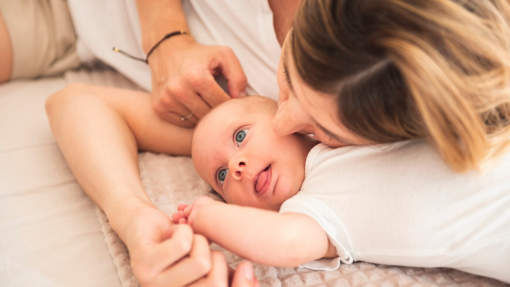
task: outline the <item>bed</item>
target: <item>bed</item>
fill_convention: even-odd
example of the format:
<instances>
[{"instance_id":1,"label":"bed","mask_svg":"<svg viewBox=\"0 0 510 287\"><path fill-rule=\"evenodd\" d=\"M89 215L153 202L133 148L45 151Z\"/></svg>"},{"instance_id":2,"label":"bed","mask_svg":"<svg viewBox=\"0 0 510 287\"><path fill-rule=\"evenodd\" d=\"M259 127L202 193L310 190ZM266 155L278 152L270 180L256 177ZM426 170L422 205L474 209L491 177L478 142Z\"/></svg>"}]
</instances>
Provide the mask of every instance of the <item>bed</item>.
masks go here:
<instances>
[{"instance_id":1,"label":"bed","mask_svg":"<svg viewBox=\"0 0 510 287\"><path fill-rule=\"evenodd\" d=\"M84 70L67 72L63 77L23 81L14 81L0 86L0 286L139 286L130 269L129 256L125 246L111 229L107 219L80 188L69 169L51 133L44 111L44 102L48 96L72 82L81 82L137 89L135 85L113 70L104 69L93 71ZM325 272L296 268L279 268L256 265L255 273L262 286L509 286L501 282L450 269L436 268L429 269L377 265L360 262L352 265L342 265L338 271ZM139 153L139 159L142 181L149 195L158 208L171 215L178 203L191 203L196 196L205 195L217 198L208 185L200 179L194 170L189 158L149 153ZM230 265L235 268L242 259L214 244L214 249L223 251Z\"/></svg>"}]
</instances>

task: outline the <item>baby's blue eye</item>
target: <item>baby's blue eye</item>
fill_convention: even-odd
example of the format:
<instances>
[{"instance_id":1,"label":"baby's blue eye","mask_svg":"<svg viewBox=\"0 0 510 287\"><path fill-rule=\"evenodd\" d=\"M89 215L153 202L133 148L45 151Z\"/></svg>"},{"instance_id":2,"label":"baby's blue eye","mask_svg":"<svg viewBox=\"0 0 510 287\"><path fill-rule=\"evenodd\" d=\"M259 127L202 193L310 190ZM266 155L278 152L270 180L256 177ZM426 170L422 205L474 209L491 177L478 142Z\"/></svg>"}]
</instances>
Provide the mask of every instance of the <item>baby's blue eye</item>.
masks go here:
<instances>
[{"instance_id":1,"label":"baby's blue eye","mask_svg":"<svg viewBox=\"0 0 510 287\"><path fill-rule=\"evenodd\" d=\"M219 171L217 176L220 183L222 185L228 173L228 169L223 169Z\"/></svg>"},{"instance_id":2,"label":"baby's blue eye","mask_svg":"<svg viewBox=\"0 0 510 287\"><path fill-rule=\"evenodd\" d=\"M235 135L235 140L237 144L237 146L241 146L240 145L244 140L248 132L248 130L240 130L242 131L238 131Z\"/></svg>"}]
</instances>

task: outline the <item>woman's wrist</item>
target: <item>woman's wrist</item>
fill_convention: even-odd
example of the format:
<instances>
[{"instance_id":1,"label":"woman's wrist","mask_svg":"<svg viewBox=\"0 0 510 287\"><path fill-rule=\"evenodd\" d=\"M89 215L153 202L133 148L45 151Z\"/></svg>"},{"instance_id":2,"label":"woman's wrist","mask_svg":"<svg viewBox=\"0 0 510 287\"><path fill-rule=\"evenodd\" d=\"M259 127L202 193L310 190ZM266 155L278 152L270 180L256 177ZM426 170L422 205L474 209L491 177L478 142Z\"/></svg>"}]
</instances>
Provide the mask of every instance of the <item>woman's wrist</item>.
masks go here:
<instances>
[{"instance_id":1,"label":"woman's wrist","mask_svg":"<svg viewBox=\"0 0 510 287\"><path fill-rule=\"evenodd\" d=\"M166 56L175 54L175 52L179 50L184 49L190 45L196 43L195 39L189 33L185 33L187 34L176 35L165 40L151 53L148 59L150 62L150 58L163 59L161 58ZM162 37L155 41L153 45L145 52L148 53L164 36ZM152 42L154 41L149 41Z\"/></svg>"},{"instance_id":2,"label":"woman's wrist","mask_svg":"<svg viewBox=\"0 0 510 287\"><path fill-rule=\"evenodd\" d=\"M124 231L130 220L130 216L134 214L138 210L145 208L156 208L147 196L147 198L139 197L134 194L132 194L116 201L116 203L112 204L109 208L105 208L104 211L113 230L122 238L124 237L123 235Z\"/></svg>"},{"instance_id":3,"label":"woman's wrist","mask_svg":"<svg viewBox=\"0 0 510 287\"><path fill-rule=\"evenodd\" d=\"M144 37L142 41L142 48L146 54L162 39L168 34L174 31L186 31L185 34L178 35L165 40L158 48L159 50L163 45L167 46L167 49L173 47L177 48L185 46L191 42L195 42L195 40L186 28L181 28L177 27L176 29L171 29L167 28L163 31L159 32L152 32Z\"/></svg>"}]
</instances>

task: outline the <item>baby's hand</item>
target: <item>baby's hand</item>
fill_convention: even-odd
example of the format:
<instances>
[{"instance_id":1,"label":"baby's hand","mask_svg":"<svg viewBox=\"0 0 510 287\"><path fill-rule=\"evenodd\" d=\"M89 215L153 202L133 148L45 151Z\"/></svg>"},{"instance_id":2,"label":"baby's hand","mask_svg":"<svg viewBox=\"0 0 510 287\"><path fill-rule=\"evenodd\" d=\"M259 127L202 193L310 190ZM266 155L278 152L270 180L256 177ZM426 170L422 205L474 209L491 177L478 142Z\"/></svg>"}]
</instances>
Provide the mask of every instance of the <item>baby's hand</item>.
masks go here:
<instances>
[{"instance_id":1,"label":"baby's hand","mask_svg":"<svg viewBox=\"0 0 510 287\"><path fill-rule=\"evenodd\" d=\"M185 204L179 204L177 208L178 211L173 214L172 217L173 222L177 224L185 224L187 223L187 219L188 217L184 211L186 208L190 206L191 205ZM188 214L189 216L189 213Z\"/></svg>"},{"instance_id":2,"label":"baby's hand","mask_svg":"<svg viewBox=\"0 0 510 287\"><path fill-rule=\"evenodd\" d=\"M182 204L178 205L178 211L172 215L172 220L173 218L174 223L182 223L187 224L193 227L194 220L198 213L205 207L217 203L217 202L210 198L205 196L202 196L196 200L192 205Z\"/></svg>"}]
</instances>

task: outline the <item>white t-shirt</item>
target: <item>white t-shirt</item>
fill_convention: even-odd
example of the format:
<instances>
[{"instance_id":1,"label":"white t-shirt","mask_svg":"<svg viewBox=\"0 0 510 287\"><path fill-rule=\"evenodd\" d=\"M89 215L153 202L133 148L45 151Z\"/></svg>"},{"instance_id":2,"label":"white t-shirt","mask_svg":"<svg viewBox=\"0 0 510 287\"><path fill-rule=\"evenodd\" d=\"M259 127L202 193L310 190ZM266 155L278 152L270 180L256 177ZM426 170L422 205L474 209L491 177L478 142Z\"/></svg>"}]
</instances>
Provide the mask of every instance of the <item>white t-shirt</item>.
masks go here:
<instances>
[{"instance_id":1,"label":"white t-shirt","mask_svg":"<svg viewBox=\"0 0 510 287\"><path fill-rule=\"evenodd\" d=\"M267 0L182 0L190 32L199 43L210 45L223 45L231 47L241 63L248 80L247 95L259 94L278 100L278 88L276 80L276 73L281 49L274 30L273 21L273 15ZM141 42L141 29L135 0L68 0L69 7L74 24L78 39L77 48L80 60L85 63L98 59L112 67L148 91L151 91L151 80L150 69L145 63L133 60L112 51L113 45L140 58L145 58Z\"/></svg>"},{"instance_id":2,"label":"white t-shirt","mask_svg":"<svg viewBox=\"0 0 510 287\"><path fill-rule=\"evenodd\" d=\"M313 218L322 226L337 249L339 257L334 260L318 260L304 266L314 269L328 270L338 268L340 261L347 263L358 260L391 265L431 267L449 267L510 282L510 154L506 155L491 169L482 174L476 171L460 174L453 172L426 142L415 140L387 145L377 145L369 147L347 147L332 149L320 144L313 148L307 157L305 177L301 191L282 205L280 213L292 212L306 214Z\"/></svg>"}]
</instances>

